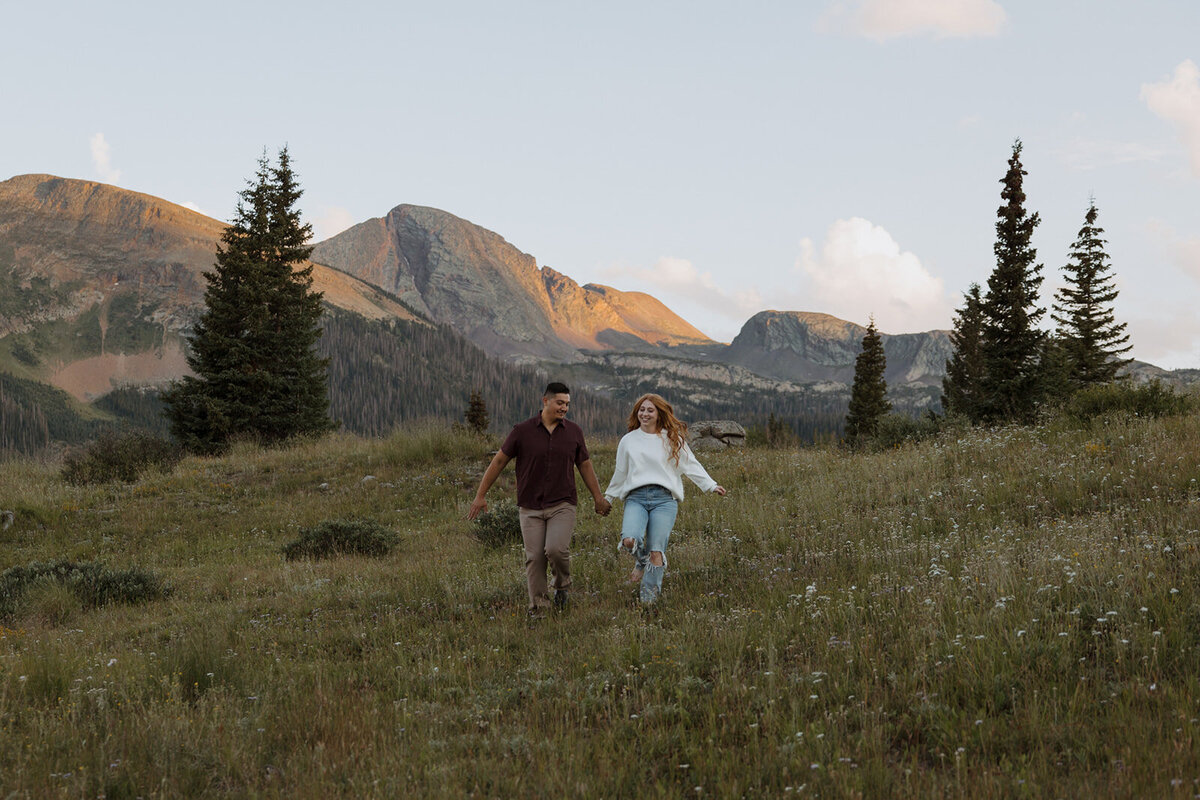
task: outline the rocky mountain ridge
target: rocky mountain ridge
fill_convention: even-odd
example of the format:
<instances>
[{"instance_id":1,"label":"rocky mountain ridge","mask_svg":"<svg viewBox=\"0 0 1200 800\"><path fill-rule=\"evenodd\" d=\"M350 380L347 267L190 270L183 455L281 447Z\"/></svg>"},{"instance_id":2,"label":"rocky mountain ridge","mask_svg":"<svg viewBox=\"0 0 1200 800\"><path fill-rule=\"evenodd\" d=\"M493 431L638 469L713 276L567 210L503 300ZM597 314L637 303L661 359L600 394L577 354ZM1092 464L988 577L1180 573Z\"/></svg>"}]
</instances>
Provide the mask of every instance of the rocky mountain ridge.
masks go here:
<instances>
[{"instance_id":1,"label":"rocky mountain ridge","mask_svg":"<svg viewBox=\"0 0 1200 800\"><path fill-rule=\"evenodd\" d=\"M717 357L763 375L794 381L799 374L812 379L848 384L853 381L855 360L860 350L866 327L821 313L767 310L757 313L748 320L728 348ZM881 334L887 365L885 377L889 384L915 384L940 387L946 362L953 354L948 331L936 330L922 333L892 335Z\"/></svg>"},{"instance_id":2,"label":"rocky mountain ridge","mask_svg":"<svg viewBox=\"0 0 1200 800\"><path fill-rule=\"evenodd\" d=\"M679 344L705 344L713 341L651 296L592 284L581 286L568 276L548 266L538 267L534 257L517 249L499 235L446 212L421 206L398 205L384 217L365 221L315 246L314 259L386 289L434 320L450 324L489 353L512 359L577 360L580 350L640 349Z\"/></svg>"}]
</instances>

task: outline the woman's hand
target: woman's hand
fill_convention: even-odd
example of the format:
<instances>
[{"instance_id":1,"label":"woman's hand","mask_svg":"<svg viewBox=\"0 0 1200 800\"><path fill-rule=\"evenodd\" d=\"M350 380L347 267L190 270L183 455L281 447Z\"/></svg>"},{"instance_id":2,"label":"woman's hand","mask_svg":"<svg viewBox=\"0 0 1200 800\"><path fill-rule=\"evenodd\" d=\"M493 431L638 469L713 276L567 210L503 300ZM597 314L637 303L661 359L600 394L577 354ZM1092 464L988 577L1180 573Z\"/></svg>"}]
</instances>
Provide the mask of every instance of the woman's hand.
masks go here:
<instances>
[{"instance_id":1,"label":"woman's hand","mask_svg":"<svg viewBox=\"0 0 1200 800\"><path fill-rule=\"evenodd\" d=\"M712 490L712 492L721 496L725 496L727 492L725 488L719 485L718 485Z\"/></svg>"}]
</instances>

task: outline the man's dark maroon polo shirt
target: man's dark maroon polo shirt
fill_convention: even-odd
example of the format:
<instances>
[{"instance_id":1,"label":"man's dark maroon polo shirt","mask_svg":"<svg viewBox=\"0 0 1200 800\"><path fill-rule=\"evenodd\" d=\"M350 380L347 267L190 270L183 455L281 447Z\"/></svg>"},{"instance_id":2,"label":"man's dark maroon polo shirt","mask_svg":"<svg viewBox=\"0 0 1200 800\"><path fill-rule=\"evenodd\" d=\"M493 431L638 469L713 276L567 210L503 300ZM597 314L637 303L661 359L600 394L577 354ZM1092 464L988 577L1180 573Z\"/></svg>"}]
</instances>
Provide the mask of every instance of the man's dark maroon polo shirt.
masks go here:
<instances>
[{"instance_id":1,"label":"man's dark maroon polo shirt","mask_svg":"<svg viewBox=\"0 0 1200 800\"><path fill-rule=\"evenodd\" d=\"M574 468L590 459L581 428L569 420L560 421L552 433L545 428L540 414L514 426L501 448L507 457L516 459L517 499L519 507L530 509L543 509L565 501L578 505Z\"/></svg>"}]
</instances>

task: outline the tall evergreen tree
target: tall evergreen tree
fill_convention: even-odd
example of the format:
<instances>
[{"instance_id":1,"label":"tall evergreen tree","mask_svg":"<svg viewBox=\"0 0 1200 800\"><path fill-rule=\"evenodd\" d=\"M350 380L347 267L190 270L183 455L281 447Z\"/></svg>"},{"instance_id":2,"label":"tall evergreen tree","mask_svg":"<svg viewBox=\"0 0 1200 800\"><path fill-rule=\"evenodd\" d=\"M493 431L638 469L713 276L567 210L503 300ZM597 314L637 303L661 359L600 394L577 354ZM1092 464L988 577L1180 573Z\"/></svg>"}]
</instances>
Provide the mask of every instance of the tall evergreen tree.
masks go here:
<instances>
[{"instance_id":1,"label":"tall evergreen tree","mask_svg":"<svg viewBox=\"0 0 1200 800\"><path fill-rule=\"evenodd\" d=\"M1035 263L1036 251L1032 244L1032 235L1040 220L1039 214L1026 214L1023 178L1027 174L1019 160L1023 145L1018 139L1014 144L1001 194L1002 203L997 212L995 252L996 265L988 281L988 290L983 303L984 323L980 347L984 369L980 386L980 418L985 421L1030 421L1041 398L1040 391L1039 359L1044 334L1036 325L1046 309L1037 307L1042 266Z\"/></svg>"},{"instance_id":2,"label":"tall evergreen tree","mask_svg":"<svg viewBox=\"0 0 1200 800\"><path fill-rule=\"evenodd\" d=\"M973 282L964 297L964 304L955 319L949 338L954 354L946 363L946 374L943 380L942 406L945 413L960 415L974 422L980 421L982 408L979 397L984 369L981 351L981 341L984 321L980 285Z\"/></svg>"},{"instance_id":3,"label":"tall evergreen tree","mask_svg":"<svg viewBox=\"0 0 1200 800\"><path fill-rule=\"evenodd\" d=\"M883 344L872 317L861 345L861 351L856 358L854 377L845 428L847 441L856 443L876 432L880 418L890 411L891 403L886 399L887 387L885 378L886 360Z\"/></svg>"},{"instance_id":4,"label":"tall evergreen tree","mask_svg":"<svg viewBox=\"0 0 1200 800\"><path fill-rule=\"evenodd\" d=\"M1098 211L1092 199L1085 215L1085 220L1071 249L1068 262L1063 271L1066 285L1056 293L1052 317L1058 325L1058 334L1065 352L1071 383L1079 387L1112 381L1120 368L1129 363L1130 359L1120 357L1131 349L1125 323L1116 324L1112 304L1118 294L1104 246L1103 231L1096 223Z\"/></svg>"},{"instance_id":5,"label":"tall evergreen tree","mask_svg":"<svg viewBox=\"0 0 1200 800\"><path fill-rule=\"evenodd\" d=\"M172 432L186 448L196 453L221 450L231 439L244 437L270 444L297 435L330 431L325 360L314 351L321 334L321 294L312 290L312 266L303 266L311 254L311 225L303 224L296 204L301 194L286 147L279 152L277 165L272 166L264 153L253 181L241 193L233 221L223 232L213 272L206 272L205 310L189 338L188 364L195 374L175 383L163 396Z\"/></svg>"}]
</instances>

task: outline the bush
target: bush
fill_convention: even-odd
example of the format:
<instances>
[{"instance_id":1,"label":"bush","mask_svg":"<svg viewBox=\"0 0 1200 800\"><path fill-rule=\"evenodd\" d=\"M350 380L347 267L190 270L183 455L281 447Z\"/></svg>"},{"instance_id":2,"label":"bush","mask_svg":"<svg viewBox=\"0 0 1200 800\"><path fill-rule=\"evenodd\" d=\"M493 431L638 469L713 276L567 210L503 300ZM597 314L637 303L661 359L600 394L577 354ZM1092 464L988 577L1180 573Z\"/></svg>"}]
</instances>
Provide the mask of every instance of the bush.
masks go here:
<instances>
[{"instance_id":1,"label":"bush","mask_svg":"<svg viewBox=\"0 0 1200 800\"><path fill-rule=\"evenodd\" d=\"M505 500L495 505L492 509L481 514L474 522L473 531L474 536L488 546L498 548L522 541L518 507L510 501Z\"/></svg>"},{"instance_id":2,"label":"bush","mask_svg":"<svg viewBox=\"0 0 1200 800\"><path fill-rule=\"evenodd\" d=\"M56 584L69 589L84 607L93 608L115 602L138 603L166 596L169 591L155 575L139 569L111 570L98 563L58 560L13 567L0 574L0 617L7 617L17 612L26 596L33 588Z\"/></svg>"},{"instance_id":3,"label":"bush","mask_svg":"<svg viewBox=\"0 0 1200 800\"><path fill-rule=\"evenodd\" d=\"M879 418L875 432L862 440L860 446L865 449L874 450L892 449L908 442L919 442L936 436L942 428L942 419L929 412L916 418L900 413L889 413Z\"/></svg>"},{"instance_id":4,"label":"bush","mask_svg":"<svg viewBox=\"0 0 1200 800\"><path fill-rule=\"evenodd\" d=\"M168 473L181 458L181 450L171 441L143 431L119 431L110 429L103 432L92 442L67 454L60 477L68 483L80 485L117 481L134 482L145 472L153 468Z\"/></svg>"},{"instance_id":5,"label":"bush","mask_svg":"<svg viewBox=\"0 0 1200 800\"><path fill-rule=\"evenodd\" d=\"M1191 396L1180 392L1156 380L1140 385L1125 381L1092 386L1079 390L1067 400L1065 408L1067 414L1081 421L1087 421L1104 414L1123 413L1143 417L1159 417L1186 413L1195 406L1195 399Z\"/></svg>"},{"instance_id":6,"label":"bush","mask_svg":"<svg viewBox=\"0 0 1200 800\"><path fill-rule=\"evenodd\" d=\"M307 558L317 559L346 555L360 555L372 557L385 557L400 539L396 533L377 522L369 520L326 520L310 528L302 529L300 538L286 546L283 551L288 560Z\"/></svg>"}]
</instances>

